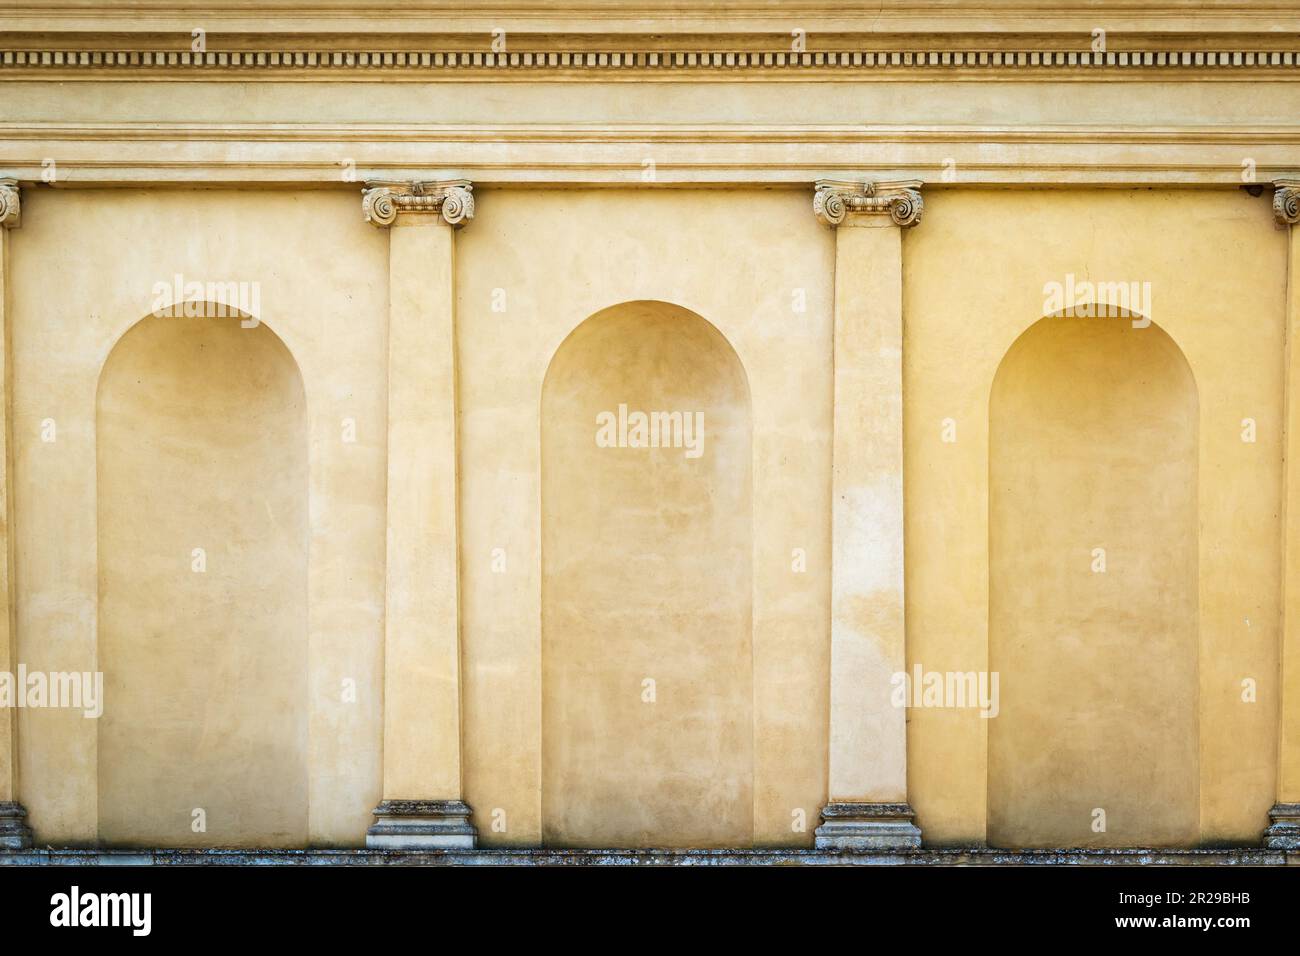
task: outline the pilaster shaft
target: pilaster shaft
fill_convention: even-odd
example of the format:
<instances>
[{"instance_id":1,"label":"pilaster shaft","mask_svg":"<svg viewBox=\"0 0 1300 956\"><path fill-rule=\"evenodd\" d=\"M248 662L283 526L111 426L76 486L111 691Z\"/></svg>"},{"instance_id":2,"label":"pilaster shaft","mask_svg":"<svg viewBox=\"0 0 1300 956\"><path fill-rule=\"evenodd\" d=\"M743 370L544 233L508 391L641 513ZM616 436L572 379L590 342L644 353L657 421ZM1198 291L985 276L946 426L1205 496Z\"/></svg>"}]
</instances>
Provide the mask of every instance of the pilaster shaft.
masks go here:
<instances>
[{"instance_id":1,"label":"pilaster shaft","mask_svg":"<svg viewBox=\"0 0 1300 956\"><path fill-rule=\"evenodd\" d=\"M1284 607L1281 673L1278 786L1277 802L1270 813L1270 824L1265 833L1265 845L1276 848L1300 849L1300 229L1294 226L1300 219L1300 181L1277 182L1273 205L1276 218L1287 230L1288 254L1286 336L1287 346L1285 394L1284 563Z\"/></svg>"},{"instance_id":2,"label":"pilaster shaft","mask_svg":"<svg viewBox=\"0 0 1300 956\"><path fill-rule=\"evenodd\" d=\"M15 674L17 661L16 636L13 593L13 557L11 480L12 468L11 417L11 373L9 295L8 286L9 230L20 225L20 195L16 180L0 179L0 347L4 348L0 361L0 518L0 600L0 673ZM17 752L17 711L10 707L0 707L0 850L30 848L32 835L26 824L26 811L18 801L19 791Z\"/></svg>"},{"instance_id":3,"label":"pilaster shaft","mask_svg":"<svg viewBox=\"0 0 1300 956\"><path fill-rule=\"evenodd\" d=\"M476 839L461 798L461 767L454 310L454 238L449 224L462 224L474 214L469 183L368 187L363 200L364 215L375 225L390 227L389 276L388 480L385 664L384 799L367 836L367 845L394 848L472 847Z\"/></svg>"},{"instance_id":4,"label":"pilaster shaft","mask_svg":"<svg viewBox=\"0 0 1300 956\"><path fill-rule=\"evenodd\" d=\"M891 704L892 676L905 670L903 582L902 387L902 244L900 226L915 224L922 210L918 183L862 185L818 183L813 209L822 221L837 227L834 293L834 372L831 687L829 774L829 804L816 834L817 847L850 849L917 846L921 840L907 802L906 711Z\"/></svg>"}]
</instances>

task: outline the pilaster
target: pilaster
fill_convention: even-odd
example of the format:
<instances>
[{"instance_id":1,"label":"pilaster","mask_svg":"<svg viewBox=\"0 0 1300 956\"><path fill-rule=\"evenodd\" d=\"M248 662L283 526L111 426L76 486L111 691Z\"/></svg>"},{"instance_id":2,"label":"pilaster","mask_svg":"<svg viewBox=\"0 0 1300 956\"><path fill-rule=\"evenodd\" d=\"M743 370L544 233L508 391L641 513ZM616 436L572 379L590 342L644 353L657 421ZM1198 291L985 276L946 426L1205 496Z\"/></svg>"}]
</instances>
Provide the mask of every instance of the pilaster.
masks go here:
<instances>
[{"instance_id":1,"label":"pilaster","mask_svg":"<svg viewBox=\"0 0 1300 956\"><path fill-rule=\"evenodd\" d=\"M823 823L815 832L815 845L821 849L906 848L920 846L920 834L907 801L906 711L891 704L892 675L905 671L903 580L902 374L902 229L916 225L923 210L919 182L851 183L818 182L812 208L820 221L837 229L834 292L834 372L831 685L828 806L822 810Z\"/></svg>"},{"instance_id":2,"label":"pilaster","mask_svg":"<svg viewBox=\"0 0 1300 956\"><path fill-rule=\"evenodd\" d=\"M20 189L14 179L0 179L0 347L4 348L0 362L0 391L3 420L0 424L0 529L0 608L0 673L16 673L16 630L14 625L12 516L13 506L10 490L12 485L10 316L8 310L8 231L21 225ZM32 846L32 833L26 824L26 810L18 801L17 710L4 706L0 711L0 850L26 848Z\"/></svg>"},{"instance_id":3,"label":"pilaster","mask_svg":"<svg viewBox=\"0 0 1300 956\"><path fill-rule=\"evenodd\" d=\"M363 194L363 216L375 226L389 229L389 340L387 540L383 802L375 810L376 823L367 831L367 846L402 849L475 846L476 831L469 823L470 808L462 802L461 707L459 621L453 228L465 225L474 215L473 187L466 181L431 183L370 183Z\"/></svg>"},{"instance_id":4,"label":"pilaster","mask_svg":"<svg viewBox=\"0 0 1300 956\"><path fill-rule=\"evenodd\" d=\"M1270 824L1264 832L1264 844L1270 848L1300 850L1300 273L1300 227L1300 180L1276 181L1272 207L1277 223L1287 231L1288 253L1287 258L1285 416L1283 509L1284 513L1283 621L1277 788L1277 802L1269 812Z\"/></svg>"}]
</instances>

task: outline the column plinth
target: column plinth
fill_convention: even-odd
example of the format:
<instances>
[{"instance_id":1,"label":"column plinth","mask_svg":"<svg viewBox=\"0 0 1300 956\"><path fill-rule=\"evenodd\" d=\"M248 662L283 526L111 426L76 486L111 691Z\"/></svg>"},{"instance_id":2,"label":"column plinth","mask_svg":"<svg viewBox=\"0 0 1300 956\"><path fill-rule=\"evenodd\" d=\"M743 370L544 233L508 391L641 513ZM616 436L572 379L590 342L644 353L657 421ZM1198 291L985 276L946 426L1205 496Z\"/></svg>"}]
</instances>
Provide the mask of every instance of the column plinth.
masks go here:
<instances>
[{"instance_id":1,"label":"column plinth","mask_svg":"<svg viewBox=\"0 0 1300 956\"><path fill-rule=\"evenodd\" d=\"M1279 803L1269 810L1270 825L1264 830L1264 846L1270 849L1300 850L1300 803Z\"/></svg>"},{"instance_id":2,"label":"column plinth","mask_svg":"<svg viewBox=\"0 0 1300 956\"><path fill-rule=\"evenodd\" d=\"M367 831L366 844L368 848L387 849L470 849L476 847L477 831L469 822L471 808L461 800L386 800L373 811L377 821Z\"/></svg>"},{"instance_id":3,"label":"column plinth","mask_svg":"<svg viewBox=\"0 0 1300 956\"><path fill-rule=\"evenodd\" d=\"M821 812L823 823L815 831L815 848L821 850L890 850L919 848L921 844L921 831L913 823L914 811L908 803L830 803Z\"/></svg>"},{"instance_id":4,"label":"column plinth","mask_svg":"<svg viewBox=\"0 0 1300 956\"><path fill-rule=\"evenodd\" d=\"M26 824L27 811L19 802L0 802L0 850L23 850L32 848L32 831Z\"/></svg>"}]
</instances>

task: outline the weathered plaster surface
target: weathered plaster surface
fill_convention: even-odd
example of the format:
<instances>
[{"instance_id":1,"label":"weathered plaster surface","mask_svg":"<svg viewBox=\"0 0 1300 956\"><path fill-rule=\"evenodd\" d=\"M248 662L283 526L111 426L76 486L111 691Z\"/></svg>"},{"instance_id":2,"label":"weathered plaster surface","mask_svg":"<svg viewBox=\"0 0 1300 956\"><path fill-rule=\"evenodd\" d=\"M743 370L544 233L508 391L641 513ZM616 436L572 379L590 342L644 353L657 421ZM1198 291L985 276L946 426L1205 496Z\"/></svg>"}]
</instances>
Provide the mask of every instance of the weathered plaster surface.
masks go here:
<instances>
[{"instance_id":1,"label":"weathered plaster surface","mask_svg":"<svg viewBox=\"0 0 1300 956\"><path fill-rule=\"evenodd\" d=\"M201 59L179 59L191 26L177 11L92 14L59 1L0 16L0 317L4 327L0 669L104 672L121 701L102 725L65 709L0 712L0 837L63 847L236 845L248 854L22 852L7 862L534 863L1284 863L1283 851L1190 850L1258 843L1272 807L1271 848L1300 839L1300 656L1297 379L1300 62L1292 15L1129 4L1110 22L1112 48L1091 53L1091 13L1043 8L1033 25L967 1L866 12L833 2L807 10L811 49L792 52L790 25L766 11L665 13L622 0L599 22L517 1L502 12L510 50L490 51L492 25L477 14L425 9L396 18L364 0L325 23L304 4L254 20L225 9ZM718 460L595 454L592 406L625 400L699 405ZM1046 284L1067 280L1150 283L1149 329L1044 344ZM262 326L144 339L182 318L145 319L172 277L256 285ZM988 719L976 707L895 707L893 677L900 671L1002 672L1005 707ZM913 808L925 851L842 854L812 849L818 817L862 836L893 825L914 841ZM376 811L413 831L428 826L480 851L284 850L360 847ZM366 180L455 181L460 219L409 182L391 222L362 216ZM834 229L810 208L818 181L841 180L858 202ZM893 218L865 182L909 181L925 216ZM542 843L679 845L679 851L539 851ZM219 538L202 573L190 569L194 536ZM627 324L613 342L583 341L610 314ZM206 834L184 826L198 808L210 814ZM658 704L642 703L643 678L657 678ZM1108 549L1104 579L1089 568L1096 547ZM1114 843L1167 849L1050 850ZM1108 811L1105 835L1079 815Z\"/></svg>"}]
</instances>

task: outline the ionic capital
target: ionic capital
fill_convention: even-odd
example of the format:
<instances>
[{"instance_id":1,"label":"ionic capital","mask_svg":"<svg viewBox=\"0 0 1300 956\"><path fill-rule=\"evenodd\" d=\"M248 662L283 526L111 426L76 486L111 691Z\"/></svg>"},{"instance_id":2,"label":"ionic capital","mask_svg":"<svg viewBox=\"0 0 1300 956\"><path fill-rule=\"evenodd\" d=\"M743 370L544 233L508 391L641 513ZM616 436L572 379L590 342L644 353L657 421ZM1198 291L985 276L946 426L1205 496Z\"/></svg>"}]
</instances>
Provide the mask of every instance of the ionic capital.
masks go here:
<instances>
[{"instance_id":1,"label":"ionic capital","mask_svg":"<svg viewBox=\"0 0 1300 956\"><path fill-rule=\"evenodd\" d=\"M1279 180L1274 182L1273 212L1277 221L1280 225L1292 225L1300 223L1300 180Z\"/></svg>"},{"instance_id":2,"label":"ionic capital","mask_svg":"<svg viewBox=\"0 0 1300 956\"><path fill-rule=\"evenodd\" d=\"M389 227L395 222L399 214L440 214L443 220L453 227L461 227L474 217L475 205L471 183L465 179L436 182L368 182L363 193L363 213L366 220L377 227Z\"/></svg>"},{"instance_id":3,"label":"ionic capital","mask_svg":"<svg viewBox=\"0 0 1300 956\"><path fill-rule=\"evenodd\" d=\"M21 219L20 198L18 183L17 179L0 179L0 226L7 228L17 228L20 224Z\"/></svg>"},{"instance_id":4,"label":"ionic capital","mask_svg":"<svg viewBox=\"0 0 1300 956\"><path fill-rule=\"evenodd\" d=\"M817 182L813 203L813 211L819 221L832 227L840 225L850 214L888 215L895 224L904 227L914 226L920 221L924 206L920 192L921 182L914 180L876 183L822 180Z\"/></svg>"}]
</instances>

